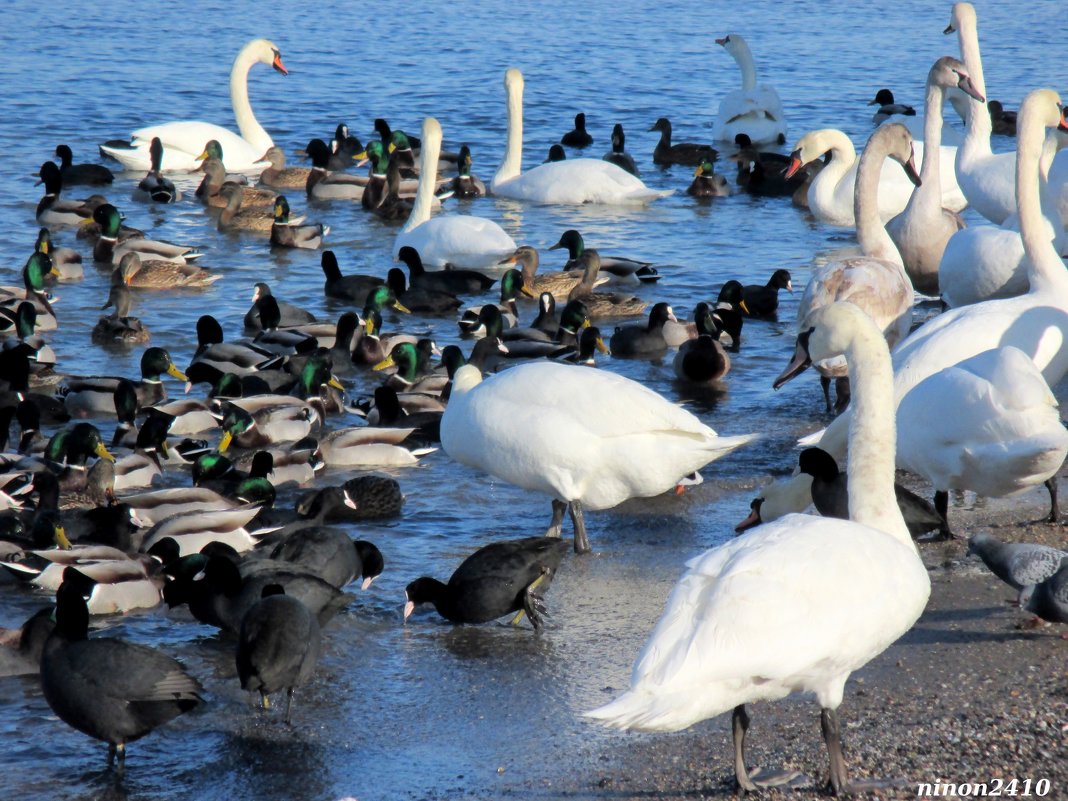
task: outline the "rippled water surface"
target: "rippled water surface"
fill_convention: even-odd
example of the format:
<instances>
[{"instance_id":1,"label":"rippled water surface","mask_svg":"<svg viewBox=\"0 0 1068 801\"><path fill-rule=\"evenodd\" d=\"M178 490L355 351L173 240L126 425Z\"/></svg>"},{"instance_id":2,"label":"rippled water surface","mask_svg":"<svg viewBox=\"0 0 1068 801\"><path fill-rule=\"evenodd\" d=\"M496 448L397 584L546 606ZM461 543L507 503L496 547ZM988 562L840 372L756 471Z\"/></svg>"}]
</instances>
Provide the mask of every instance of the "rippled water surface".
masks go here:
<instances>
[{"instance_id":1,"label":"rippled water surface","mask_svg":"<svg viewBox=\"0 0 1068 801\"><path fill-rule=\"evenodd\" d=\"M868 101L883 85L919 107L927 69L939 55L956 54L956 38L943 36L950 4L901 0L868 10L846 2L724 4L617 2L326 4L311 10L285 3L47 3L10 0L3 6L0 47L6 58L0 145L0 250L6 284L15 284L36 235L34 174L60 141L72 145L77 161L96 160L96 145L148 123L195 118L233 126L226 82L233 56L248 39L263 35L275 40L291 73L287 79L260 66L251 73L250 92L257 117L288 154L345 121L365 141L377 116L415 133L427 114L441 120L447 148L470 144L477 173L488 182L504 150L503 70L517 65L526 75L524 164L535 165L584 110L598 156L609 149L610 126L621 121L644 181L677 194L643 209L545 207L502 200L479 200L457 210L497 219L516 240L542 248L546 268L558 267L559 257L544 251L565 228L580 228L591 247L655 262L664 280L638 291L686 315L730 278L758 284L784 266L801 288L815 259L855 244L851 231L825 227L782 200L740 195L703 205L684 195L691 169L653 167L653 120L669 115L678 140L709 140L719 99L738 84L737 69L713 38L743 32L756 54L760 79L776 86L785 104L792 142L809 129L838 126L861 145L871 129ZM234 675L232 644L182 615L156 611L105 622L113 634L160 647L180 657L206 685L208 703L131 747L126 782L117 788L102 770L106 748L56 721L31 679L0 679L2 795L29 800L65 797L321 799L352 795L362 799L493 797L525 787L551 798L555 779L592 764L618 737L579 721L577 713L604 701L603 687L620 686L685 559L729 537L760 480L791 467L794 437L826 423L814 378L773 394L769 385L789 356L797 297L783 294L779 322L747 323L743 349L719 394L694 399L672 381L671 364L602 359L602 368L620 372L680 401L723 434L761 431L764 440L705 469L706 482L684 495L637 501L588 517L595 555L567 560L547 597L553 623L541 634L499 626L455 629L428 612L400 625L404 585L424 572L445 578L466 554L489 540L541 533L548 519L549 501L459 467L439 452L397 475L408 498L402 519L357 529L385 552L387 572L326 630L324 655L312 684L298 693L292 728L251 708ZM143 293L136 311L181 366L192 356L196 317L209 310L236 336L255 281L267 280L277 295L333 320L345 307L324 299L318 252L271 253L260 238L221 235L197 202L150 208L128 199L137 176L122 176L107 193L134 224L161 238L197 244L206 252L201 264L226 275L211 290ZM977 3L988 93L1015 109L1026 91L1064 78L1063 3ZM49 336L65 372L136 375L140 351L104 350L89 341L109 279L89 262L84 281L56 288L61 329ZM324 221L344 272L385 274L395 231L349 202L307 206L311 218ZM0 625L16 626L46 599L2 587ZM386 325L456 341L452 320L389 319ZM376 376L357 375L353 395L370 391ZM89 253L69 230L57 242ZM299 192L289 197L296 210L307 207ZM179 182L191 197L194 179Z\"/></svg>"}]
</instances>

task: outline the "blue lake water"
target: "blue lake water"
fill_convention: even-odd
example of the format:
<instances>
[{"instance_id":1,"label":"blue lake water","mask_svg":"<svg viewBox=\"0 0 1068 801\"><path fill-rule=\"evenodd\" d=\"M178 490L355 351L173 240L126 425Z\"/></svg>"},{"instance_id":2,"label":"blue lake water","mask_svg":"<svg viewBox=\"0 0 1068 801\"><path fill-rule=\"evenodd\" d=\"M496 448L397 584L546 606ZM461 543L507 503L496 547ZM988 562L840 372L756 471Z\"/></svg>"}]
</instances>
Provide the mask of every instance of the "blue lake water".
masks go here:
<instances>
[{"instance_id":1,"label":"blue lake water","mask_svg":"<svg viewBox=\"0 0 1068 801\"><path fill-rule=\"evenodd\" d=\"M684 194L692 168L652 166L655 118L670 116L677 140L710 141L719 99L739 84L738 68L713 39L734 32L745 34L756 56L759 79L779 89L789 122L788 145L812 128L841 127L860 148L871 129L869 100L884 86L919 107L927 70L937 57L956 53L956 36L943 36L951 4L902 0L865 9L848 2L749 3L736 7L676 2L562 3L332 4L311 11L288 4L36 3L8 0L0 33L6 76L0 137L0 244L5 284L20 284L19 271L36 239L34 174L61 141L73 146L76 161L97 160L96 145L150 123L193 118L234 126L226 82L235 52L251 37L271 37L292 74L285 78L259 65L250 74L250 95L257 117L288 154L344 121L366 142L376 116L414 133L428 114L441 120L447 148L470 144L476 173L489 182L504 151L504 69L515 65L525 72L525 166L537 164L583 110L595 140L589 156L608 151L611 126L621 121L645 182L677 193L644 209L548 207L494 199L458 204L458 210L496 219L517 241L541 248L546 269L560 266L559 251L545 252L565 228L578 228L600 252L652 260L664 279L637 291L650 300L668 300L681 317L731 278L762 284L776 268L788 268L799 291L815 259L855 243L851 231L825 227L783 199L729 198L701 204ZM601 364L681 401L722 434L761 431L764 440L705 469L705 483L685 494L632 503L587 517L595 555L567 560L547 597L553 624L539 635L497 626L455 630L427 612L401 625L403 587L419 574L446 577L466 554L492 539L535 535L545 529L549 502L456 465L440 452L397 474L408 499L402 519L353 530L383 549L388 570L326 630L324 656L312 684L298 692L292 728L253 709L237 685L231 644L184 616L155 611L106 622L114 633L179 655L207 687L208 704L130 747L127 781L118 789L102 771L106 749L54 719L33 679L0 679L0 754L6 798L45 799L64 797L323 799L351 795L362 799L494 797L524 786L552 798L552 780L594 764L620 737L581 722L576 713L603 702L605 686L620 687L685 559L729 537L761 480L792 467L794 438L826 423L818 383L811 377L774 394L769 387L790 354L798 294L783 294L778 322L750 322L722 394L694 399L674 382L670 363L601 359ZM189 197L171 208L148 207L128 199L139 176L123 175L107 193L133 224L163 238L200 245L203 265L226 274L211 290L142 293L135 311L182 366L195 348L194 322L208 310L236 337L256 281L266 280L280 297L334 320L346 307L323 298L319 251L272 254L261 238L222 235L192 195L195 179L177 179ZM1059 85L1066 59L1062 2L977 4L988 94L1014 109L1032 88ZM136 375L140 351L104 350L90 343L90 330L107 295L108 275L88 262L84 281L56 288L61 328L50 336L63 372ZM385 273L396 231L347 202L307 204L299 191L289 196L295 210L332 226L328 242L346 273ZM2 587L0 625L16 626L46 599ZM432 334L441 346L457 340L454 321L390 317L386 327ZM353 394L369 393L377 376L357 374ZM86 249L69 230L58 233L58 244Z\"/></svg>"}]
</instances>

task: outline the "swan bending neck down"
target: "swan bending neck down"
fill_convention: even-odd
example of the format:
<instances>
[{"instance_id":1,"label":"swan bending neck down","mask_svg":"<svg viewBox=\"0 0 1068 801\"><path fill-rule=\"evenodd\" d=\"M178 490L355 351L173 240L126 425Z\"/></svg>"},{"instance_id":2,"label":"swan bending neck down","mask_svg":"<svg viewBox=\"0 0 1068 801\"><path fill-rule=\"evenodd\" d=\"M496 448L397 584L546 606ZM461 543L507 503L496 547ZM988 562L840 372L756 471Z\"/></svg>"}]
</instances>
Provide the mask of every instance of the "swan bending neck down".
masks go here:
<instances>
[{"instance_id":1,"label":"swan bending neck down","mask_svg":"<svg viewBox=\"0 0 1068 801\"><path fill-rule=\"evenodd\" d=\"M517 199L559 204L641 204L672 194L672 190L659 191L648 188L641 180L614 164L598 159L583 158L544 163L526 172L522 172L523 124L523 100L524 80L521 72L514 68L506 70L504 82L507 94L508 123L506 153L491 183L491 190L495 195Z\"/></svg>"},{"instance_id":2,"label":"swan bending neck down","mask_svg":"<svg viewBox=\"0 0 1068 801\"><path fill-rule=\"evenodd\" d=\"M585 714L618 728L673 732L732 709L736 780L741 790L752 791L764 782L748 773L743 748L748 724L747 703L780 699L796 691L814 692L821 707L821 725L830 760L830 782L837 795L859 787L850 784L841 747L837 712L849 674L875 657L910 628L924 610L930 591L929 577L898 509L893 489L895 434L890 357L882 334L868 316L850 304L836 303L813 314L810 328L799 335L796 355L775 385L785 382L812 361L844 354L849 365L857 410L850 434L849 485L850 521L792 514L694 558L668 600L665 611L634 666L630 690L611 703Z\"/></svg>"},{"instance_id":3,"label":"swan bending neck down","mask_svg":"<svg viewBox=\"0 0 1068 801\"><path fill-rule=\"evenodd\" d=\"M422 147L420 155L420 174L415 201L407 221L396 238L393 250L393 258L398 260L401 247L413 247L419 254L424 265L443 268L449 265L463 269L476 269L494 266L505 256L515 252L517 244L496 222L478 216L454 214L431 217L442 136L441 126L435 118L425 118L422 128Z\"/></svg>"},{"instance_id":4,"label":"swan bending neck down","mask_svg":"<svg viewBox=\"0 0 1068 801\"><path fill-rule=\"evenodd\" d=\"M265 63L284 75L288 74L276 45L268 39L256 39L247 43L238 53L233 63L229 80L231 101L240 135L218 125L197 121L178 121L143 128L133 132L131 144L106 143L99 148L103 153L117 160L128 170L146 171L151 168L150 144L153 138L159 137L165 148L162 166L163 172L192 172L200 167L199 155L210 140L217 140L222 147L224 167L230 171L246 171L262 169L270 165L262 157L275 143L255 117L248 97L248 73L255 63Z\"/></svg>"}]
</instances>

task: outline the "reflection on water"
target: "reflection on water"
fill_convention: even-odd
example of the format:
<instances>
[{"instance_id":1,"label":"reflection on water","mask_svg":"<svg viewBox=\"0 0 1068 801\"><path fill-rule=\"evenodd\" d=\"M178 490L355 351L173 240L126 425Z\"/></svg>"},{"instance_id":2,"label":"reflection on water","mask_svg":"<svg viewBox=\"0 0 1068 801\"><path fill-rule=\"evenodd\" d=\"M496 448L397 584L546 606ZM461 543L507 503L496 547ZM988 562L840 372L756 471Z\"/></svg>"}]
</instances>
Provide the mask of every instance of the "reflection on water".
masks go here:
<instances>
[{"instance_id":1,"label":"reflection on water","mask_svg":"<svg viewBox=\"0 0 1068 801\"><path fill-rule=\"evenodd\" d=\"M533 4L433 3L415 0L387 20L350 5L305 15L284 4L197 3L194 15L183 5L7 2L0 46L8 58L4 124L0 129L0 244L5 284L15 284L36 235L34 174L61 140L73 146L76 161L95 160L96 144L152 122L198 118L232 126L227 81L233 54L249 37L268 35L279 45L291 74L287 79L259 66L250 75L250 97L257 117L289 154L344 121L366 142L377 115L415 133L426 114L440 118L447 148L470 144L476 173L488 182L504 149L503 69L517 65L525 72L525 164L532 167L583 110L596 141L587 154L600 157L618 120L648 185L677 192L647 209L557 208L496 199L447 204L452 212L497 219L516 240L541 248L544 269L558 269L563 255L545 251L566 228L578 228L603 253L654 261L662 282L633 289L686 315L730 278L762 285L779 266L790 270L799 290L815 263L855 244L849 231L828 229L780 200L737 196L699 205L683 193L693 169L653 167L654 119L669 115L679 140L708 140L719 99L739 82L733 62L712 40L733 30L746 34L756 54L760 80L776 85L786 106L790 144L809 128L842 127L859 145L870 131L869 97L887 85L905 102L918 104L930 63L955 49L955 38L942 36L950 5L908 0L880 5L877 30L852 2L783 6L759 0L696 21L692 3L631 0L582 7L556 0ZM0 678L0 758L7 798L322 799L351 795L365 801L502 795L531 788L551 796L560 778L580 773L620 737L581 722L576 713L605 701L605 687L620 688L685 559L728 537L762 477L790 468L795 438L824 424L822 395L814 378L773 393L769 386L791 352L797 295L783 293L778 321L749 323L723 385L708 393L677 385L669 356L658 362L600 359L601 369L615 370L681 402L723 435L759 431L763 439L703 471L705 483L676 495L637 501L586 516L595 555L566 559L546 598L551 624L541 633L502 625L457 630L426 609L402 625L403 587L420 574L445 578L475 548L493 539L538 534L549 521L549 502L456 465L438 451L416 468L394 471L407 497L403 519L352 527L386 554L386 572L324 631L324 655L312 683L297 692L292 727L255 709L234 676L232 643L182 613L153 610L106 623L107 634L154 644L179 657L206 685L208 703L131 746L123 784L102 770L107 748L55 721L32 679ZM255 236L223 235L192 198L195 178L176 178L186 200L164 209L129 200L137 176L121 176L106 193L138 228L204 249L203 265L225 275L213 288L138 294L135 311L182 367L193 353L195 319L210 310L235 337L257 280L323 318L336 319L347 307L324 299L318 252L272 252ZM1066 52L1058 2L1030 5L977 3L989 93L1013 108L1036 85L1057 85ZM84 281L55 289L61 328L49 336L62 369L85 374L135 375L141 350L90 345L89 332L107 295L108 273L89 264ZM307 204L299 190L288 195L295 212L327 224L343 273L385 273L396 229L347 202ZM19 625L45 599L4 586L0 590L0 625ZM458 340L453 321L388 315L386 327L431 333L441 346ZM352 396L371 394L377 377L360 371L353 376ZM55 244L87 250L71 231L60 231Z\"/></svg>"}]
</instances>

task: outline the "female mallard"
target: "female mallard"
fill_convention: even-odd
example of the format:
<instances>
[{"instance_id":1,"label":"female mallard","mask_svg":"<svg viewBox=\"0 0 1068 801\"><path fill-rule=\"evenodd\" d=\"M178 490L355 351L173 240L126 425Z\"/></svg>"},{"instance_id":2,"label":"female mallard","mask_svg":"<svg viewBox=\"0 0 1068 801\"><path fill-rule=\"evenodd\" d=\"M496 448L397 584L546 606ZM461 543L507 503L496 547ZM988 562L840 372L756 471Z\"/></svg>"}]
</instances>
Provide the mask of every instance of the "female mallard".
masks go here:
<instances>
[{"instance_id":1,"label":"female mallard","mask_svg":"<svg viewBox=\"0 0 1068 801\"><path fill-rule=\"evenodd\" d=\"M65 144L59 144L55 150L55 156L60 159L59 169L65 186L84 185L103 186L111 184L114 179L114 174L107 168L101 165L88 163L82 164L73 164L73 154L71 148Z\"/></svg>"},{"instance_id":2,"label":"female mallard","mask_svg":"<svg viewBox=\"0 0 1068 801\"><path fill-rule=\"evenodd\" d=\"M148 328L144 326L139 318L130 315L132 304L132 292L123 280L121 271L117 269L113 272L108 299L101 310L114 306L114 312L107 316L101 317L92 332L92 341L103 343L121 342L130 344L143 343L149 341L151 334Z\"/></svg>"},{"instance_id":3,"label":"female mallard","mask_svg":"<svg viewBox=\"0 0 1068 801\"><path fill-rule=\"evenodd\" d=\"M275 200L273 211L274 216L270 232L270 241L272 246L311 249L317 249L322 243L322 238L329 233L330 229L321 223L311 224L299 224L303 217L291 221L289 205L284 196L278 196Z\"/></svg>"},{"instance_id":4,"label":"female mallard","mask_svg":"<svg viewBox=\"0 0 1068 801\"><path fill-rule=\"evenodd\" d=\"M594 292L592 288L596 287L600 266L600 257L596 250L588 249L583 252L581 260L584 265L583 280L568 294L568 301L581 300L586 306L590 319L610 317L633 316L642 314L648 304L640 298L623 294Z\"/></svg>"},{"instance_id":5,"label":"female mallard","mask_svg":"<svg viewBox=\"0 0 1068 801\"><path fill-rule=\"evenodd\" d=\"M549 293L555 298L566 299L568 295L582 280L582 270L568 270L537 274L540 259L537 250L530 246L525 245L519 247L514 253L501 261L500 265L511 264L519 264L522 274L524 287L534 295ZM604 277L597 280L598 285L605 283L610 279Z\"/></svg>"},{"instance_id":6,"label":"female mallard","mask_svg":"<svg viewBox=\"0 0 1068 801\"><path fill-rule=\"evenodd\" d=\"M159 137L154 137L151 142L149 149L150 153L151 165L147 174L138 184L134 191L133 196L134 200L164 203L174 203L181 199L181 193L172 181L162 176L161 169L163 154L163 145Z\"/></svg>"},{"instance_id":7,"label":"female mallard","mask_svg":"<svg viewBox=\"0 0 1068 801\"><path fill-rule=\"evenodd\" d=\"M203 161L201 170L205 175L196 191L196 196L209 207L220 208L225 208L228 202L226 197L221 195L220 191L227 182L227 177L221 159L210 156ZM277 192L246 186L241 186L241 208L265 207L272 206L277 196Z\"/></svg>"},{"instance_id":8,"label":"female mallard","mask_svg":"<svg viewBox=\"0 0 1068 801\"><path fill-rule=\"evenodd\" d=\"M68 412L75 416L110 414L114 413L114 391L122 379L117 377L71 377L65 380L64 402ZM189 379L176 367L167 351L158 347L151 347L145 350L140 362L141 380L135 385L139 407L154 405L166 399L166 390L160 378L161 374L165 373L184 382Z\"/></svg>"},{"instance_id":9,"label":"female mallard","mask_svg":"<svg viewBox=\"0 0 1068 801\"><path fill-rule=\"evenodd\" d=\"M217 226L220 231L245 231L259 233L270 234L276 218L276 207L257 206L248 208L242 208L243 196L243 187L233 184L224 184L219 191L219 195L224 199L226 204L219 216Z\"/></svg>"},{"instance_id":10,"label":"female mallard","mask_svg":"<svg viewBox=\"0 0 1068 801\"><path fill-rule=\"evenodd\" d=\"M221 274L214 274L201 267L173 261L143 260L138 252L129 252L124 254L114 272L120 276L122 282L128 286L147 289L165 289L177 287L206 287L223 277Z\"/></svg>"},{"instance_id":11,"label":"female mallard","mask_svg":"<svg viewBox=\"0 0 1068 801\"><path fill-rule=\"evenodd\" d=\"M270 162L270 166L261 173L259 180L260 185L278 189L293 189L305 187L312 169L298 167L286 168L286 160L284 152L280 147L272 146L260 160Z\"/></svg>"}]
</instances>

